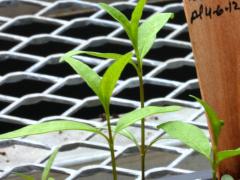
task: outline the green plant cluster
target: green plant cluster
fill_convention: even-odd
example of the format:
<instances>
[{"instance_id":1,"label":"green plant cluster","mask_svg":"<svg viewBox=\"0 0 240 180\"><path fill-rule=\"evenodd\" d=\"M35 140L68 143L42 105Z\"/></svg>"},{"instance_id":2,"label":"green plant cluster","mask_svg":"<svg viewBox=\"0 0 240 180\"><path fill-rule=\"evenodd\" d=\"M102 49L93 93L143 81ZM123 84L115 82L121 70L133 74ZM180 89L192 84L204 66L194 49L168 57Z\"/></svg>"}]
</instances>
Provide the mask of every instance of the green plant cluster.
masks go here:
<instances>
[{"instance_id":1,"label":"green plant cluster","mask_svg":"<svg viewBox=\"0 0 240 180\"><path fill-rule=\"evenodd\" d=\"M162 107L156 106L149 106L145 107L144 100L143 64L143 59L149 51L153 45L157 34L168 21L169 19L173 18L173 13L156 13L149 17L145 21L141 22L142 13L147 0L139 0L133 12L130 20L117 9L101 2L100 7L104 10L122 25L131 42L133 51L123 54L81 51L72 51L68 52L62 56L61 60L69 64L75 71L82 78L98 97L102 105L106 115L107 127L95 127L86 123L82 123L77 121L63 120L58 120L34 124L12 132L0 135L0 139L9 139L58 131L71 130L78 130L92 132L104 137L109 146L112 162L112 167L113 179L117 180L117 164L114 149L114 142L117 134L124 136L133 142L138 147L141 160L141 164L142 180L145 180L145 156L150 146L157 142L158 137L151 142L147 146L145 142L145 118L152 115L157 114L171 112L180 110L179 106L166 106ZM218 166L223 160L240 154L240 149L224 151L218 151L218 140L223 122L219 120L216 114L208 104L198 98L194 97L204 107L209 118L210 124L214 133L212 146L204 133L196 126L180 121L169 121L161 124L155 128L166 131L171 137L181 141L207 158L211 164L214 180L216 179L216 171ZM134 68L139 79L139 90L141 106L140 108L122 115L117 122L116 126L112 126L110 118L110 107L111 97L115 87L123 71L127 64L131 64ZM87 65L75 58L75 55L85 54L96 57L112 60L112 64L108 68L102 78ZM126 128L141 120L141 142L139 143L133 133ZM48 173L56 154L54 153L48 164L46 173ZM48 175L45 174L42 180L47 180ZM227 174L223 179L231 178ZM102 132L107 129L107 135ZM137 61L133 60L135 54Z\"/></svg>"}]
</instances>

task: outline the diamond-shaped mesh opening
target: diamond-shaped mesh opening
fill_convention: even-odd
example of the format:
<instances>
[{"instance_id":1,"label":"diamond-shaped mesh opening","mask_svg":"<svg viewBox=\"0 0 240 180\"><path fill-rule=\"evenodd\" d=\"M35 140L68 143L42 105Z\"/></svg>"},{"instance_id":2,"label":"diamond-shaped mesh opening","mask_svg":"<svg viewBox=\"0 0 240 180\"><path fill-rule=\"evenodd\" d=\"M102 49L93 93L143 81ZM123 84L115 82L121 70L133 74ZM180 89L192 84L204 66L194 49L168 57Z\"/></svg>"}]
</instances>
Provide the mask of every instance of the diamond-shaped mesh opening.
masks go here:
<instances>
[{"instance_id":1,"label":"diamond-shaped mesh opening","mask_svg":"<svg viewBox=\"0 0 240 180\"><path fill-rule=\"evenodd\" d=\"M103 24L98 24L91 22L78 22L76 23L75 23L71 26L66 29L66 30L61 33L61 35L77 38L83 39L87 39L98 36L105 36L112 32L115 28L113 27L107 26Z\"/></svg>"},{"instance_id":2,"label":"diamond-shaped mesh opening","mask_svg":"<svg viewBox=\"0 0 240 180\"><path fill-rule=\"evenodd\" d=\"M20 41L7 39L0 37L0 51L3 50L9 50L19 43L19 42Z\"/></svg>"},{"instance_id":3,"label":"diamond-shaped mesh opening","mask_svg":"<svg viewBox=\"0 0 240 180\"><path fill-rule=\"evenodd\" d=\"M189 169L195 171L211 169L210 163L209 162L205 157L198 153L194 153L192 154L186 158L179 164L178 163L177 168L185 169Z\"/></svg>"},{"instance_id":4,"label":"diamond-shaped mesh opening","mask_svg":"<svg viewBox=\"0 0 240 180\"><path fill-rule=\"evenodd\" d=\"M9 105L10 103L2 101L0 101L0 111Z\"/></svg>"},{"instance_id":5,"label":"diamond-shaped mesh opening","mask_svg":"<svg viewBox=\"0 0 240 180\"><path fill-rule=\"evenodd\" d=\"M131 19L131 15L134 8L133 6L125 5L118 5L120 6L116 6L114 7L118 9L129 19ZM145 8L143 12L142 19L145 19L154 13L155 12L151 9L149 9ZM115 20L109 15L105 13L105 14L100 17L100 18L113 21Z\"/></svg>"},{"instance_id":6,"label":"diamond-shaped mesh opening","mask_svg":"<svg viewBox=\"0 0 240 180\"><path fill-rule=\"evenodd\" d=\"M48 88L53 84L51 83L42 81L27 79L22 79L24 80L13 82L6 82L0 85L0 94L12 96L19 97L29 94L34 93L38 93L42 92Z\"/></svg>"},{"instance_id":7,"label":"diamond-shaped mesh opening","mask_svg":"<svg viewBox=\"0 0 240 180\"><path fill-rule=\"evenodd\" d=\"M44 65L38 69L37 68L36 73L45 74L55 76L64 77L75 74L75 71L66 63L62 62L62 63L57 62L55 63L48 63ZM49 61L51 61L50 59Z\"/></svg>"},{"instance_id":8,"label":"diamond-shaped mesh opening","mask_svg":"<svg viewBox=\"0 0 240 180\"><path fill-rule=\"evenodd\" d=\"M78 175L79 179L84 180L97 180L101 179L108 180L112 180L113 178L112 174L111 172L101 171L103 172L88 173L84 174L86 173L82 173L79 177ZM118 179L121 180L135 180L136 178L136 177L124 175L122 174L118 174Z\"/></svg>"},{"instance_id":9,"label":"diamond-shaped mesh opening","mask_svg":"<svg viewBox=\"0 0 240 180\"><path fill-rule=\"evenodd\" d=\"M71 115L73 117L75 117L85 119L99 119L101 121L105 121L105 116L104 111L100 103L99 103L95 105L90 107L84 107L80 109ZM112 117L112 118L116 118L121 114L123 114L129 112L134 109L133 107L125 106L123 106L111 104L110 109L110 113Z\"/></svg>"},{"instance_id":10,"label":"diamond-shaped mesh opening","mask_svg":"<svg viewBox=\"0 0 240 180\"><path fill-rule=\"evenodd\" d=\"M64 112L69 108L72 106L68 104L64 104L60 102L54 102L43 100L40 101L35 103L29 104L29 101L28 104L22 104L18 107L9 113L10 115L29 119L38 120L45 117L50 116L60 115Z\"/></svg>"},{"instance_id":11,"label":"diamond-shaped mesh opening","mask_svg":"<svg viewBox=\"0 0 240 180\"><path fill-rule=\"evenodd\" d=\"M36 39L39 41L37 42L34 41L36 40L33 40L24 47L22 49L18 50L23 53L31 54L41 56L47 56L52 54L63 53L64 53L76 47L77 46L66 42L62 42L52 39L51 39L40 41L40 39Z\"/></svg>"},{"instance_id":12,"label":"diamond-shaped mesh opening","mask_svg":"<svg viewBox=\"0 0 240 180\"><path fill-rule=\"evenodd\" d=\"M184 48L175 46L165 45L161 45L163 46L155 47L149 51L149 52L146 56L146 58L162 61L165 61L172 58L180 57L184 57L188 55L191 51L191 49Z\"/></svg>"},{"instance_id":13,"label":"diamond-shaped mesh opening","mask_svg":"<svg viewBox=\"0 0 240 180\"><path fill-rule=\"evenodd\" d=\"M132 49L130 45L123 44L113 41L107 41L105 42L104 42L100 44L95 44L94 42L92 43L86 48L84 50L90 51L103 52L107 52L123 54L128 52Z\"/></svg>"},{"instance_id":14,"label":"diamond-shaped mesh opening","mask_svg":"<svg viewBox=\"0 0 240 180\"><path fill-rule=\"evenodd\" d=\"M101 161L101 162L106 159L109 158L110 154L108 150L100 149L97 147L90 148L88 147L83 147L79 146L81 147L74 147L65 151L60 151L57 155L56 160L55 158L55 163L58 164L65 161L66 156L70 162L70 160L75 160L76 158L76 154L80 154L82 155L78 157L80 158L87 159L83 157L88 157L90 156L94 158L87 161L84 161L83 159L82 163L76 164L74 165L74 169L79 169L82 167L89 165L94 165L95 162ZM66 145L65 147L67 148L68 146ZM80 159L79 159L80 161L82 160Z\"/></svg>"},{"instance_id":15,"label":"diamond-shaped mesh opening","mask_svg":"<svg viewBox=\"0 0 240 180\"><path fill-rule=\"evenodd\" d=\"M27 61L22 59L20 61L19 58L15 57L7 56L8 57L2 56L4 57L0 56L0 75L4 75L8 73L19 71L23 71L25 70L34 64L34 62Z\"/></svg>"},{"instance_id":16,"label":"diamond-shaped mesh opening","mask_svg":"<svg viewBox=\"0 0 240 180\"><path fill-rule=\"evenodd\" d=\"M157 35L157 38L164 38L169 35L169 34L173 32L173 30L166 28L164 28L160 30Z\"/></svg>"},{"instance_id":17,"label":"diamond-shaped mesh opening","mask_svg":"<svg viewBox=\"0 0 240 180\"><path fill-rule=\"evenodd\" d=\"M79 84L69 84L69 85L67 84L62 87L54 92L54 94L63 96L76 98L81 99L91 96L94 96L95 95L93 91L90 89L86 83L79 83L81 84L77 83Z\"/></svg>"},{"instance_id":18,"label":"diamond-shaped mesh opening","mask_svg":"<svg viewBox=\"0 0 240 180\"><path fill-rule=\"evenodd\" d=\"M24 127L23 125L15 124L16 123L1 122L0 131L1 134L4 133L10 132L18 129Z\"/></svg>"},{"instance_id":19,"label":"diamond-shaped mesh opening","mask_svg":"<svg viewBox=\"0 0 240 180\"><path fill-rule=\"evenodd\" d=\"M159 167L163 167L168 165L179 156L179 154L175 152L167 151L162 150L164 149L152 149L154 148L150 149L146 155L145 162L146 162L145 166L147 170L148 169ZM126 152L122 154L118 157L117 161L118 166L121 167L129 169L140 170L141 168L141 164L138 162L141 162L139 152L137 151L133 152Z\"/></svg>"},{"instance_id":20,"label":"diamond-shaped mesh opening","mask_svg":"<svg viewBox=\"0 0 240 180\"><path fill-rule=\"evenodd\" d=\"M38 11L42 9L42 6L35 4L27 2L17 1L8 0L6 1L1 1L0 4L0 8L1 16L9 17L13 17L11 18L21 15L25 15L34 14L38 12Z\"/></svg>"},{"instance_id":21,"label":"diamond-shaped mesh opening","mask_svg":"<svg viewBox=\"0 0 240 180\"><path fill-rule=\"evenodd\" d=\"M1 147L1 152L6 154L3 156L0 155L0 160L1 164L0 169L1 170L14 167L32 163L35 163L40 161L44 158L49 154L49 151L44 149L26 146L25 145L21 145L13 144L14 145L3 147ZM26 152L28 153L23 153Z\"/></svg>"},{"instance_id":22,"label":"diamond-shaped mesh opening","mask_svg":"<svg viewBox=\"0 0 240 180\"><path fill-rule=\"evenodd\" d=\"M146 101L150 99L152 99L158 97L163 97L167 95L175 89L174 87L170 87L156 84L145 83L144 85L145 95L145 99ZM126 88L116 95L116 97L120 97L125 99L136 100L134 101L139 101L140 97L139 96L139 87L136 87L132 88Z\"/></svg>"},{"instance_id":23,"label":"diamond-shaped mesh opening","mask_svg":"<svg viewBox=\"0 0 240 180\"><path fill-rule=\"evenodd\" d=\"M129 64L128 64L123 71L120 78L121 80L125 80L129 78L136 77L137 77L137 73L133 66ZM143 75L145 75L151 71L152 69L153 71L154 66L150 67L152 66L143 65ZM105 69L100 71L98 74L101 76L103 76L106 70L106 67Z\"/></svg>"},{"instance_id":24,"label":"diamond-shaped mesh opening","mask_svg":"<svg viewBox=\"0 0 240 180\"><path fill-rule=\"evenodd\" d=\"M2 31L4 32L18 35L27 36L27 37L30 36L38 34L48 33L46 34L50 33L59 27L59 25L51 23L45 23L35 20L22 19L18 21L16 21L5 29Z\"/></svg>"},{"instance_id":25,"label":"diamond-shaped mesh opening","mask_svg":"<svg viewBox=\"0 0 240 180\"><path fill-rule=\"evenodd\" d=\"M168 170L162 170L164 171L155 172L151 174L146 177L146 180L159 180L159 178L162 178L176 175L180 175L183 173L180 173Z\"/></svg>"},{"instance_id":26,"label":"diamond-shaped mesh opening","mask_svg":"<svg viewBox=\"0 0 240 180\"><path fill-rule=\"evenodd\" d=\"M90 6L77 3L69 2L61 2L63 3L59 3L47 12L44 15L44 16L56 18L66 20L71 20L77 18L84 17L88 17L95 13L95 12L99 9L93 6Z\"/></svg>"},{"instance_id":27,"label":"diamond-shaped mesh opening","mask_svg":"<svg viewBox=\"0 0 240 180\"><path fill-rule=\"evenodd\" d=\"M190 40L189 34L188 31L182 31L181 33L174 37L174 39L179 40L185 41L189 42Z\"/></svg>"},{"instance_id":28,"label":"diamond-shaped mesh opening","mask_svg":"<svg viewBox=\"0 0 240 180\"><path fill-rule=\"evenodd\" d=\"M193 95L197 97L201 98L201 94L199 88L196 88L192 89L187 89L175 97L178 99L190 101L195 101L195 99L194 99L188 95Z\"/></svg>"},{"instance_id":29,"label":"diamond-shaped mesh opening","mask_svg":"<svg viewBox=\"0 0 240 180\"><path fill-rule=\"evenodd\" d=\"M196 71L194 66L192 66L184 65L184 66L172 69L173 68L166 69L161 72L157 75L158 78L162 78L172 80L181 81L179 82L184 82L191 79L196 79L197 77Z\"/></svg>"}]
</instances>

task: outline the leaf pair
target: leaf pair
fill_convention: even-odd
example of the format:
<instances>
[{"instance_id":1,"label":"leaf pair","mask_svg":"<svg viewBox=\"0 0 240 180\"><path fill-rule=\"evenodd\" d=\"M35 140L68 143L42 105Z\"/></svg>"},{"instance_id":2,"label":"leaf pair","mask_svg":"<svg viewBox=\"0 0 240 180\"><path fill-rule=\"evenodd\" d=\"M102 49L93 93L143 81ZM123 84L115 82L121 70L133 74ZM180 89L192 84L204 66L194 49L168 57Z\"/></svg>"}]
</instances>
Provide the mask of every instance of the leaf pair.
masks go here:
<instances>
[{"instance_id":1,"label":"leaf pair","mask_svg":"<svg viewBox=\"0 0 240 180\"><path fill-rule=\"evenodd\" d=\"M155 107L157 106L149 106L139 109L135 110L124 115L119 119L117 125L114 129L114 136L116 136L116 134L120 134L124 136L133 142L139 149L140 150L138 142L132 132L128 131L126 128L141 120L142 119L155 114L165 113L170 112L177 111L181 108L177 106ZM150 145L151 146L153 143Z\"/></svg>"},{"instance_id":2,"label":"leaf pair","mask_svg":"<svg viewBox=\"0 0 240 180\"><path fill-rule=\"evenodd\" d=\"M18 130L7 133L0 135L0 139L10 139L27 136L32 135L43 134L51 132L54 132L68 130L79 130L96 133L105 136L101 131L101 129L92 126L85 123L78 122L74 121L64 120L58 120L54 121L46 122L27 126ZM179 107L177 106L157 107L151 106L150 107L146 107L141 109L138 109L123 115L119 120L116 127L115 128L115 134L119 133L127 127L148 116L159 113L163 113L175 111L179 110Z\"/></svg>"},{"instance_id":3,"label":"leaf pair","mask_svg":"<svg viewBox=\"0 0 240 180\"><path fill-rule=\"evenodd\" d=\"M95 52L77 51L71 51L67 53L61 58L61 61L66 61L84 80L88 85L95 93L99 98L101 102L105 109L105 111L108 107L110 103L110 98L117 82L122 72L125 67L132 59L132 54L131 52L124 54L126 55L122 55L111 53L99 53ZM78 54L86 54L98 57L105 58L110 58L116 60L107 70L104 74L102 80L101 78L97 73L84 63L73 58L73 56Z\"/></svg>"},{"instance_id":4,"label":"leaf pair","mask_svg":"<svg viewBox=\"0 0 240 180\"><path fill-rule=\"evenodd\" d=\"M147 19L139 26L140 19L141 19L144 6L146 4L146 0L140 0L137 5L132 14L130 22L127 17L117 9L101 2L100 7L103 9L122 25L130 40L131 40L137 56L139 59L143 59L145 56L149 51L153 45L156 38L156 36L160 29L166 24L169 19L173 17L173 13L156 13L151 16Z\"/></svg>"}]
</instances>

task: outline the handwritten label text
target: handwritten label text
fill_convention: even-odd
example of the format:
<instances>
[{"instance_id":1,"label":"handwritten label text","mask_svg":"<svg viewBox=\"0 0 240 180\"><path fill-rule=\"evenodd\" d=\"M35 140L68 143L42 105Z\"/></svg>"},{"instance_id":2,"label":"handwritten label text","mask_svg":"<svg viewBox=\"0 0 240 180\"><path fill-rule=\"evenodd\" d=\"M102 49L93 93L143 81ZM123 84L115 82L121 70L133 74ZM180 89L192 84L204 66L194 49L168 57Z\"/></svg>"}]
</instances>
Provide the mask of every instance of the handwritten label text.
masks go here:
<instances>
[{"instance_id":1,"label":"handwritten label text","mask_svg":"<svg viewBox=\"0 0 240 180\"><path fill-rule=\"evenodd\" d=\"M192 10L191 17L191 24L198 19L202 20L204 18L208 18L212 19L214 15L215 16L218 17L222 15L227 13L231 13L235 11L239 11L240 13L240 3L236 2L238 1L231 0L233 1L230 1L224 5L217 5L214 7L210 7L206 5L202 4L200 4L199 8L193 11Z\"/></svg>"}]
</instances>

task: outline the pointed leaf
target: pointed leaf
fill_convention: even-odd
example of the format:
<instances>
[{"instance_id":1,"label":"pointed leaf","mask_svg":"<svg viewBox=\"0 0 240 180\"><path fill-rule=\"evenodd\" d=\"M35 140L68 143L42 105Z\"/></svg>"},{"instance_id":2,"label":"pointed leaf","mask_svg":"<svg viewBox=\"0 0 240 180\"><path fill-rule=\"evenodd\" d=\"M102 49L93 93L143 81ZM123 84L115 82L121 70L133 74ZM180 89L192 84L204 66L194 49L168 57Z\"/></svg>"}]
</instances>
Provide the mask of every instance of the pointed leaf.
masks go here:
<instances>
[{"instance_id":1,"label":"pointed leaf","mask_svg":"<svg viewBox=\"0 0 240 180\"><path fill-rule=\"evenodd\" d=\"M118 121L116 128L116 133L117 133L129 126L133 124L142 119L155 114L171 112L180 110L180 107L178 106L169 106L163 107L151 106L147 106L149 107L140 108L142 109L137 109L122 116Z\"/></svg>"},{"instance_id":2,"label":"pointed leaf","mask_svg":"<svg viewBox=\"0 0 240 180\"><path fill-rule=\"evenodd\" d=\"M96 128L87 124L73 121L59 120L58 121L54 121L41 123L27 126L18 130L3 134L0 135L0 139L10 139L27 136L40 134L44 134L46 133L59 131L68 130L81 130L101 134L100 130L99 130Z\"/></svg>"},{"instance_id":3,"label":"pointed leaf","mask_svg":"<svg viewBox=\"0 0 240 180\"><path fill-rule=\"evenodd\" d=\"M146 0L139 0L139 1L132 14L131 19L131 29L134 40L133 45L134 43L134 47L137 47L138 31L139 22L140 22L142 15L144 7L145 3L146 5Z\"/></svg>"},{"instance_id":4,"label":"pointed leaf","mask_svg":"<svg viewBox=\"0 0 240 180\"><path fill-rule=\"evenodd\" d=\"M129 38L133 43L134 41L134 40L131 30L131 25L127 17L121 12L119 10L104 3L101 3L99 4L102 9L103 9L111 16L120 23L126 32Z\"/></svg>"},{"instance_id":5,"label":"pointed leaf","mask_svg":"<svg viewBox=\"0 0 240 180\"><path fill-rule=\"evenodd\" d=\"M71 51L67 53L60 59L66 61L84 80L88 85L95 93L99 98L101 103L103 98L101 93L99 89L100 89L100 83L101 79L98 74L94 71L87 65L81 62L80 61L73 58L72 55L76 53L73 51Z\"/></svg>"},{"instance_id":6,"label":"pointed leaf","mask_svg":"<svg viewBox=\"0 0 240 180\"><path fill-rule=\"evenodd\" d=\"M235 179L231 176L226 174L227 175L223 175L221 178L221 180L233 180Z\"/></svg>"},{"instance_id":7,"label":"pointed leaf","mask_svg":"<svg viewBox=\"0 0 240 180\"><path fill-rule=\"evenodd\" d=\"M155 13L155 14L149 17L140 27L138 33L138 44L140 56L141 59L145 57L145 56L149 51L153 45L157 34L161 29L173 15L172 13Z\"/></svg>"},{"instance_id":8,"label":"pointed leaf","mask_svg":"<svg viewBox=\"0 0 240 180\"><path fill-rule=\"evenodd\" d=\"M103 76L103 77L100 84L101 88L101 91L104 98L104 103L106 108L109 104L110 100L110 98L118 80L125 66L130 62L132 57L132 53L131 52L122 56L109 67Z\"/></svg>"},{"instance_id":9,"label":"pointed leaf","mask_svg":"<svg viewBox=\"0 0 240 180\"><path fill-rule=\"evenodd\" d=\"M168 122L161 124L156 128L161 129L162 129L168 134L172 137L179 140L193 149L202 154L208 158L208 160L210 160L211 152L211 147L208 139L201 129L195 126L184 122L178 121L171 121L169 122Z\"/></svg>"},{"instance_id":10,"label":"pointed leaf","mask_svg":"<svg viewBox=\"0 0 240 180\"><path fill-rule=\"evenodd\" d=\"M218 138L220 134L221 129L224 124L224 122L218 118L217 114L216 113L207 103L200 99L194 96L190 96L192 97L198 101L204 108L208 117L210 125L213 130L213 132L214 144L215 142L217 146L218 144Z\"/></svg>"},{"instance_id":11,"label":"pointed leaf","mask_svg":"<svg viewBox=\"0 0 240 180\"><path fill-rule=\"evenodd\" d=\"M48 178L51 168L56 157L58 152L58 148L54 150L54 151L50 157L44 169L42 176L42 180L49 180L49 178Z\"/></svg>"},{"instance_id":12,"label":"pointed leaf","mask_svg":"<svg viewBox=\"0 0 240 180\"><path fill-rule=\"evenodd\" d=\"M35 178L34 177L30 175L26 175L21 173L14 173L15 175L25 180L35 180Z\"/></svg>"},{"instance_id":13,"label":"pointed leaf","mask_svg":"<svg viewBox=\"0 0 240 180\"><path fill-rule=\"evenodd\" d=\"M232 157L239 156L240 154L240 148L238 148L234 150L229 150L221 151L217 153L217 163L219 163L224 160Z\"/></svg>"},{"instance_id":14,"label":"pointed leaf","mask_svg":"<svg viewBox=\"0 0 240 180\"><path fill-rule=\"evenodd\" d=\"M124 129L119 132L117 133L125 137L131 141L138 147L139 146L138 142L136 138L133 134L134 133L132 133L128 130L126 129Z\"/></svg>"},{"instance_id":15,"label":"pointed leaf","mask_svg":"<svg viewBox=\"0 0 240 180\"><path fill-rule=\"evenodd\" d=\"M64 61L66 58L76 56L74 55L79 55L83 54L90 55L90 56L102 58L107 59L111 59L115 60L121 57L122 56L121 54L113 53L103 53L99 52L87 51L71 50L73 51L70 51L60 59L60 61Z\"/></svg>"}]
</instances>

